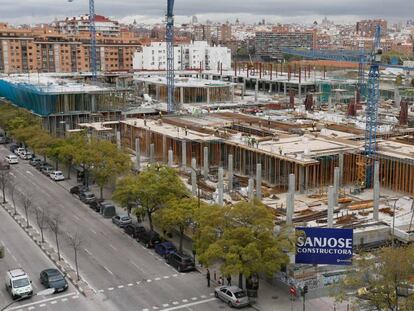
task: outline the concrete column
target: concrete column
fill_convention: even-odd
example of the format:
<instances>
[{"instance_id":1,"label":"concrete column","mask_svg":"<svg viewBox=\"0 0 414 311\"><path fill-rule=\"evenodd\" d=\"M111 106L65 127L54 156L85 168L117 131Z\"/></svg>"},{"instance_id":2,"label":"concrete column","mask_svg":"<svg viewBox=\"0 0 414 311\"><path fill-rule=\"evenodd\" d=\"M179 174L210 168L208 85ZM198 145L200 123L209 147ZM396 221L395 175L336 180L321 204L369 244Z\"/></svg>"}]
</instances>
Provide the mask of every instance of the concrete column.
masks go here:
<instances>
[{"instance_id":1,"label":"concrete column","mask_svg":"<svg viewBox=\"0 0 414 311\"><path fill-rule=\"evenodd\" d=\"M302 87L300 82L299 81L298 88L298 97L301 102L302 96Z\"/></svg>"},{"instance_id":2,"label":"concrete column","mask_svg":"<svg viewBox=\"0 0 414 311\"><path fill-rule=\"evenodd\" d=\"M284 88L284 96L288 95L287 94L287 83L285 82L282 84L284 85L283 90Z\"/></svg>"},{"instance_id":3,"label":"concrete column","mask_svg":"<svg viewBox=\"0 0 414 311\"><path fill-rule=\"evenodd\" d=\"M139 172L141 168L140 161L141 155L140 140L139 138L136 138L135 141L136 160L136 167Z\"/></svg>"},{"instance_id":4,"label":"concrete column","mask_svg":"<svg viewBox=\"0 0 414 311\"><path fill-rule=\"evenodd\" d=\"M156 84L156 100L159 100L160 98L160 85L158 84Z\"/></svg>"},{"instance_id":5,"label":"concrete column","mask_svg":"<svg viewBox=\"0 0 414 311\"><path fill-rule=\"evenodd\" d=\"M289 188L286 200L286 224L288 225L292 225L293 221L294 208L294 204L295 184L295 175L293 174L289 174Z\"/></svg>"},{"instance_id":6,"label":"concrete column","mask_svg":"<svg viewBox=\"0 0 414 311\"><path fill-rule=\"evenodd\" d=\"M233 85L231 88L231 101L233 104L235 97L235 88Z\"/></svg>"},{"instance_id":7,"label":"concrete column","mask_svg":"<svg viewBox=\"0 0 414 311\"><path fill-rule=\"evenodd\" d=\"M162 150L162 158L163 162L167 162L165 161L169 158L167 158L167 152L168 154L167 145L166 137L167 136L163 135L162 140L162 145L163 143Z\"/></svg>"},{"instance_id":8,"label":"concrete column","mask_svg":"<svg viewBox=\"0 0 414 311\"><path fill-rule=\"evenodd\" d=\"M333 218L335 202L335 190L333 186L329 186L328 189L328 203L327 220L327 224L328 228L332 228L333 226Z\"/></svg>"},{"instance_id":9,"label":"concrete column","mask_svg":"<svg viewBox=\"0 0 414 311\"><path fill-rule=\"evenodd\" d=\"M374 205L373 212L373 219L376 221L380 220L379 219L379 205L380 189L379 170L380 169L378 160L377 162L376 160L374 163L374 187L373 192L374 196L373 201Z\"/></svg>"},{"instance_id":10,"label":"concrete column","mask_svg":"<svg viewBox=\"0 0 414 311\"><path fill-rule=\"evenodd\" d=\"M245 95L246 87L246 81L243 77L242 82L243 80L241 95L241 99L243 100Z\"/></svg>"},{"instance_id":11,"label":"concrete column","mask_svg":"<svg viewBox=\"0 0 414 311\"><path fill-rule=\"evenodd\" d=\"M184 103L184 88L182 87L180 87L180 104L183 105Z\"/></svg>"},{"instance_id":12,"label":"concrete column","mask_svg":"<svg viewBox=\"0 0 414 311\"><path fill-rule=\"evenodd\" d=\"M173 166L173 151L174 150L170 149L168 151L168 166L171 167Z\"/></svg>"},{"instance_id":13,"label":"concrete column","mask_svg":"<svg viewBox=\"0 0 414 311\"><path fill-rule=\"evenodd\" d=\"M339 186L342 186L343 182L343 178L344 162L344 155L345 154L341 153L339 155L339 171L340 169L339 176Z\"/></svg>"},{"instance_id":14,"label":"concrete column","mask_svg":"<svg viewBox=\"0 0 414 311\"><path fill-rule=\"evenodd\" d=\"M223 204L223 193L224 189L223 178L223 169L221 166L218 170L218 203L221 207Z\"/></svg>"},{"instance_id":15,"label":"concrete column","mask_svg":"<svg viewBox=\"0 0 414 311\"><path fill-rule=\"evenodd\" d=\"M262 167L261 163L257 163L256 170L256 196L258 200L262 200L262 191L261 187L262 183Z\"/></svg>"},{"instance_id":16,"label":"concrete column","mask_svg":"<svg viewBox=\"0 0 414 311\"><path fill-rule=\"evenodd\" d=\"M269 83L269 93L271 94L272 93L272 89L273 87L272 83Z\"/></svg>"},{"instance_id":17,"label":"concrete column","mask_svg":"<svg viewBox=\"0 0 414 311\"><path fill-rule=\"evenodd\" d=\"M209 166L208 151L209 153L208 147L204 147L204 153L203 164L204 162L203 169L203 173L205 180L207 180L209 171Z\"/></svg>"},{"instance_id":18,"label":"concrete column","mask_svg":"<svg viewBox=\"0 0 414 311\"><path fill-rule=\"evenodd\" d=\"M330 95L328 98L328 111L331 113L333 111L332 102L332 98Z\"/></svg>"},{"instance_id":19,"label":"concrete column","mask_svg":"<svg viewBox=\"0 0 414 311\"><path fill-rule=\"evenodd\" d=\"M249 201L253 200L254 192L254 180L253 178L249 178L248 183L248 187L247 191L248 199Z\"/></svg>"},{"instance_id":20,"label":"concrete column","mask_svg":"<svg viewBox=\"0 0 414 311\"><path fill-rule=\"evenodd\" d=\"M228 187L229 191L232 191L233 189L233 156L231 153L228 158Z\"/></svg>"},{"instance_id":21,"label":"concrete column","mask_svg":"<svg viewBox=\"0 0 414 311\"><path fill-rule=\"evenodd\" d=\"M117 147L120 151L121 147L121 133L122 132L118 131L116 133L116 141Z\"/></svg>"},{"instance_id":22,"label":"concrete column","mask_svg":"<svg viewBox=\"0 0 414 311\"><path fill-rule=\"evenodd\" d=\"M299 169L299 190L300 194L304 194L305 190L305 168L302 166L300 166Z\"/></svg>"},{"instance_id":23,"label":"concrete column","mask_svg":"<svg viewBox=\"0 0 414 311\"><path fill-rule=\"evenodd\" d=\"M207 86L207 104L210 104L210 90Z\"/></svg>"},{"instance_id":24,"label":"concrete column","mask_svg":"<svg viewBox=\"0 0 414 311\"><path fill-rule=\"evenodd\" d=\"M258 96L259 84L259 80L256 80L255 89L255 102L258 102Z\"/></svg>"},{"instance_id":25,"label":"concrete column","mask_svg":"<svg viewBox=\"0 0 414 311\"><path fill-rule=\"evenodd\" d=\"M155 147L154 143L151 143L150 146L150 154L149 161L150 163L154 163L155 153Z\"/></svg>"},{"instance_id":26,"label":"concrete column","mask_svg":"<svg viewBox=\"0 0 414 311\"><path fill-rule=\"evenodd\" d=\"M338 205L339 193L340 174L340 170L339 167L335 167L334 170L334 205L336 206Z\"/></svg>"},{"instance_id":27,"label":"concrete column","mask_svg":"<svg viewBox=\"0 0 414 311\"><path fill-rule=\"evenodd\" d=\"M64 110L66 113L70 111L69 104L69 94L65 94L64 97Z\"/></svg>"},{"instance_id":28,"label":"concrete column","mask_svg":"<svg viewBox=\"0 0 414 311\"><path fill-rule=\"evenodd\" d=\"M92 94L91 97L91 110L92 112L96 112L97 108L96 110L96 95Z\"/></svg>"},{"instance_id":29,"label":"concrete column","mask_svg":"<svg viewBox=\"0 0 414 311\"><path fill-rule=\"evenodd\" d=\"M186 162L187 164L186 155L186 142L184 139L182 142L182 162L181 164L184 169L186 168Z\"/></svg>"},{"instance_id":30,"label":"concrete column","mask_svg":"<svg viewBox=\"0 0 414 311\"><path fill-rule=\"evenodd\" d=\"M191 176L192 192L193 196L196 196L197 194L197 183L196 168L197 170L196 163L196 158L192 158L191 165L191 166L193 169L191 171Z\"/></svg>"}]
</instances>

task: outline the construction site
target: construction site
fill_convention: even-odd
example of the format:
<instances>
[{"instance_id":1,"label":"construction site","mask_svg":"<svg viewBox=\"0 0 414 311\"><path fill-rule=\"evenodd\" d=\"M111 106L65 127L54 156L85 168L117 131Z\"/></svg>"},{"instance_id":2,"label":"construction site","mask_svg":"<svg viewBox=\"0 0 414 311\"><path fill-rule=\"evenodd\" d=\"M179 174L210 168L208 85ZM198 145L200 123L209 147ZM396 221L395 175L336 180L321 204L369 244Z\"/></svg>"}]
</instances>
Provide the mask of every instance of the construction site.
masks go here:
<instances>
[{"instance_id":1,"label":"construction site","mask_svg":"<svg viewBox=\"0 0 414 311\"><path fill-rule=\"evenodd\" d=\"M222 205L258 198L275 214L275 231L282 226L312 226L332 228L354 228L354 251L378 247L392 242L407 243L413 241L414 197L414 107L412 101L413 88L409 84L410 78L405 67L390 70L378 60L380 53L378 48L364 58L359 55L345 55L353 65L346 69L334 62L332 67L311 65L307 61L288 63L234 63L232 70L224 71L220 63L216 70L191 70L175 71L168 66L166 71L140 71L116 74L37 74L0 76L0 96L17 106L25 108L42 118L44 127L53 133L59 134L59 127L66 133L87 129L89 134L116 142L120 148L128 149L135 159L137 172L146 164L158 162L177 168L193 194L208 202ZM319 271L310 271L308 266L292 265L288 270L289 282L299 286L308 285L310 289L323 288L329 281L322 272L328 273L331 277L343 273L343 269L335 266L321 267ZM331 60L340 54L293 52L305 57ZM395 86L396 75L405 75L406 84ZM171 34L167 25L167 49L172 48Z\"/></svg>"}]
</instances>

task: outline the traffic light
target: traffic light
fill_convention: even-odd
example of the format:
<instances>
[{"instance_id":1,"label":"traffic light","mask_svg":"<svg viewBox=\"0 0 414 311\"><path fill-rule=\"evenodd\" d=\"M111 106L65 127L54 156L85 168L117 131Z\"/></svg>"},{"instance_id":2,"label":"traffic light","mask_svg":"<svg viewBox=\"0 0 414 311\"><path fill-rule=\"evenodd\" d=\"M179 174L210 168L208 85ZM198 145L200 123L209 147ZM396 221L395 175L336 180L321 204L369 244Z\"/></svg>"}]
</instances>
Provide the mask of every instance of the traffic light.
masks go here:
<instances>
[{"instance_id":1,"label":"traffic light","mask_svg":"<svg viewBox=\"0 0 414 311\"><path fill-rule=\"evenodd\" d=\"M307 294L308 292L308 287L306 284L303 288L303 294Z\"/></svg>"}]
</instances>

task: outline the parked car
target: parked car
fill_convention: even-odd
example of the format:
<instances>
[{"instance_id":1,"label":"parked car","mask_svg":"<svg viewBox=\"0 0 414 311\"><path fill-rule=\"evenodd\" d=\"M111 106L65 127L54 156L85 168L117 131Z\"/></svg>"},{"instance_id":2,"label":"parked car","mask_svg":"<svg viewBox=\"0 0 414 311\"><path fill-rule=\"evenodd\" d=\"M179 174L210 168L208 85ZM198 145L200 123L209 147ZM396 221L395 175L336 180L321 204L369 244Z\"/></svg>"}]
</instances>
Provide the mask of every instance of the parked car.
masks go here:
<instances>
[{"instance_id":1,"label":"parked car","mask_svg":"<svg viewBox=\"0 0 414 311\"><path fill-rule=\"evenodd\" d=\"M41 284L45 286L47 288L53 288L55 289L55 293L64 291L68 288L68 284L66 280L59 270L55 269L45 269L47 270L43 270L40 274L40 280Z\"/></svg>"},{"instance_id":2,"label":"parked car","mask_svg":"<svg viewBox=\"0 0 414 311\"><path fill-rule=\"evenodd\" d=\"M133 223L126 225L124 228L125 233L129 235L134 238L137 238L137 236L140 232L144 232L146 231L145 227L142 226L137 224L131 224Z\"/></svg>"},{"instance_id":3,"label":"parked car","mask_svg":"<svg viewBox=\"0 0 414 311\"><path fill-rule=\"evenodd\" d=\"M18 157L15 155L9 155L5 157L5 160L10 164L17 164L18 162Z\"/></svg>"},{"instance_id":4,"label":"parked car","mask_svg":"<svg viewBox=\"0 0 414 311\"><path fill-rule=\"evenodd\" d=\"M172 242L168 241L167 241L155 245L154 249L156 253L165 258L169 256L171 254L177 252L177 250L175 246Z\"/></svg>"},{"instance_id":5,"label":"parked car","mask_svg":"<svg viewBox=\"0 0 414 311\"><path fill-rule=\"evenodd\" d=\"M95 195L91 192L87 191L88 192L80 192L79 194L79 198L82 202L86 204L90 204L90 203L95 201L96 199Z\"/></svg>"},{"instance_id":6,"label":"parked car","mask_svg":"<svg viewBox=\"0 0 414 311\"><path fill-rule=\"evenodd\" d=\"M46 163L48 162L43 161L41 162L40 162L36 165L36 169L39 169L37 170L42 171L43 167L48 166L50 166L50 164Z\"/></svg>"},{"instance_id":7,"label":"parked car","mask_svg":"<svg viewBox=\"0 0 414 311\"><path fill-rule=\"evenodd\" d=\"M19 146L15 143L12 143L9 145L9 149L11 153L12 151L14 154L15 148L16 150Z\"/></svg>"},{"instance_id":8,"label":"parked car","mask_svg":"<svg viewBox=\"0 0 414 311\"><path fill-rule=\"evenodd\" d=\"M49 176L50 176L51 179L55 181L61 181L65 179L65 178L62 172L60 171L52 171Z\"/></svg>"},{"instance_id":9,"label":"parked car","mask_svg":"<svg viewBox=\"0 0 414 311\"><path fill-rule=\"evenodd\" d=\"M34 157L33 153L29 151L25 151L25 152L20 153L20 157L25 160L30 160Z\"/></svg>"},{"instance_id":10,"label":"parked car","mask_svg":"<svg viewBox=\"0 0 414 311\"><path fill-rule=\"evenodd\" d=\"M53 168L51 165L44 165L41 170L41 171L44 175L49 176L54 169Z\"/></svg>"},{"instance_id":11,"label":"parked car","mask_svg":"<svg viewBox=\"0 0 414 311\"><path fill-rule=\"evenodd\" d=\"M121 228L125 227L127 225L132 223L132 219L127 215L117 215L112 217L112 221L113 223Z\"/></svg>"},{"instance_id":12,"label":"parked car","mask_svg":"<svg viewBox=\"0 0 414 311\"><path fill-rule=\"evenodd\" d=\"M189 255L184 253L175 252L170 254L165 258L167 259L167 263L177 269L177 271L182 272L187 271L191 271L195 269L195 263L193 258Z\"/></svg>"},{"instance_id":13,"label":"parked car","mask_svg":"<svg viewBox=\"0 0 414 311\"><path fill-rule=\"evenodd\" d=\"M103 199L96 199L96 200L90 203L89 206L91 209L99 213L101 209L101 204L105 202L104 201Z\"/></svg>"},{"instance_id":14,"label":"parked car","mask_svg":"<svg viewBox=\"0 0 414 311\"><path fill-rule=\"evenodd\" d=\"M6 136L2 136L4 135L0 136L0 144L6 144L10 142L10 139Z\"/></svg>"},{"instance_id":15,"label":"parked car","mask_svg":"<svg viewBox=\"0 0 414 311\"><path fill-rule=\"evenodd\" d=\"M73 195L78 195L78 197L80 193L89 191L89 188L87 186L83 185L78 185L76 186L75 186L71 188L70 189L70 193Z\"/></svg>"},{"instance_id":16,"label":"parked car","mask_svg":"<svg viewBox=\"0 0 414 311\"><path fill-rule=\"evenodd\" d=\"M117 215L115 206L112 203L103 201L99 204L100 208L99 212L101 213L104 218L111 218Z\"/></svg>"},{"instance_id":17,"label":"parked car","mask_svg":"<svg viewBox=\"0 0 414 311\"><path fill-rule=\"evenodd\" d=\"M32 157L32 158L29 162L29 164L35 167L43 161L41 159L36 157Z\"/></svg>"},{"instance_id":18,"label":"parked car","mask_svg":"<svg viewBox=\"0 0 414 311\"><path fill-rule=\"evenodd\" d=\"M21 147L19 147L15 149L14 152L16 155L21 156L19 155L26 151L25 148Z\"/></svg>"},{"instance_id":19,"label":"parked car","mask_svg":"<svg viewBox=\"0 0 414 311\"><path fill-rule=\"evenodd\" d=\"M214 293L216 298L218 298L225 302L231 307L242 307L249 306L250 304L249 299L246 294L243 290L236 286L220 286L215 288L215 292Z\"/></svg>"},{"instance_id":20,"label":"parked car","mask_svg":"<svg viewBox=\"0 0 414 311\"><path fill-rule=\"evenodd\" d=\"M137 235L137 241L141 243L146 247L149 248L153 248L156 244L161 243L161 239L158 233L154 231L146 231L144 232L139 232Z\"/></svg>"},{"instance_id":21,"label":"parked car","mask_svg":"<svg viewBox=\"0 0 414 311\"><path fill-rule=\"evenodd\" d=\"M6 276L5 284L8 291L12 297L14 299L30 297L33 295L33 291L32 282L28 276L23 269L19 268L7 271Z\"/></svg>"}]
</instances>

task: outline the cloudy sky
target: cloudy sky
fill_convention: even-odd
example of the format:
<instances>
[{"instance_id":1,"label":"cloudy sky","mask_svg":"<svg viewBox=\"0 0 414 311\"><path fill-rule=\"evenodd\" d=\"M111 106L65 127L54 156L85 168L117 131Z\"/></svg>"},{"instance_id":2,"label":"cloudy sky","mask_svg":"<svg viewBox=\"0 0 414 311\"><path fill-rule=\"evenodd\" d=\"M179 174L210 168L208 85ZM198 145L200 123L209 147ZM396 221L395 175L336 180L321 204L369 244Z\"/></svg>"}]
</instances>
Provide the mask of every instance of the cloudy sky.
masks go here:
<instances>
[{"instance_id":1,"label":"cloudy sky","mask_svg":"<svg viewBox=\"0 0 414 311\"><path fill-rule=\"evenodd\" d=\"M175 0L175 12L178 21L188 21L190 16L195 15L202 21L208 19L215 21L233 21L237 18L246 22L257 22L263 18L268 21L285 23L286 22L301 22L310 23L315 20L319 20L325 16L332 20L343 23L347 21L351 22L363 18L374 18L381 17L394 21L414 18L414 0L408 0L208 0ZM0 22L8 22L13 24L49 22L57 18L82 14L88 12L88 0L51 0L0 0ZM167 0L95 0L96 13L116 18L125 22L136 20L140 22L159 22L164 14Z\"/></svg>"}]
</instances>

